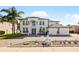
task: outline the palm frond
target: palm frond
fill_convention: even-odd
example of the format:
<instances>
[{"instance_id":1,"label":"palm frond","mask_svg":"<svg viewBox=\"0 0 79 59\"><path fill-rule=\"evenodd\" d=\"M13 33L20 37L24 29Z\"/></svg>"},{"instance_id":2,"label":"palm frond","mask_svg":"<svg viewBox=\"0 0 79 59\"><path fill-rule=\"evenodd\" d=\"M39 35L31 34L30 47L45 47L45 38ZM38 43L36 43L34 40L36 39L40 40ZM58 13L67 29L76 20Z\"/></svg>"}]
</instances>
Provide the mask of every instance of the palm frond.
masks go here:
<instances>
[{"instance_id":1,"label":"palm frond","mask_svg":"<svg viewBox=\"0 0 79 59\"><path fill-rule=\"evenodd\" d=\"M22 16L20 15L25 13L22 11L16 11L18 10L14 7L12 7L8 9L2 9L1 12L4 12L9 13L1 18L4 19L2 21L15 22L17 22L17 17L21 17Z\"/></svg>"},{"instance_id":2,"label":"palm frond","mask_svg":"<svg viewBox=\"0 0 79 59\"><path fill-rule=\"evenodd\" d=\"M3 12L10 13L10 10L8 9L2 9L0 12Z\"/></svg>"},{"instance_id":3,"label":"palm frond","mask_svg":"<svg viewBox=\"0 0 79 59\"><path fill-rule=\"evenodd\" d=\"M18 14L24 14L24 12L23 11L19 11Z\"/></svg>"}]
</instances>

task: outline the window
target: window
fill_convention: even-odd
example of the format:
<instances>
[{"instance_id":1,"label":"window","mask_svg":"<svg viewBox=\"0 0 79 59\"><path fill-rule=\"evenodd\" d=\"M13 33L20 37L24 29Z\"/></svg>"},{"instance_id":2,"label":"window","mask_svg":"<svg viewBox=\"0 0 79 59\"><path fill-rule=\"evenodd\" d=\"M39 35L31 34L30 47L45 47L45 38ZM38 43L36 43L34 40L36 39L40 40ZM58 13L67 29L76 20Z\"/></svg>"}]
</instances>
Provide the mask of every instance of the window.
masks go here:
<instances>
[{"instance_id":1,"label":"window","mask_svg":"<svg viewBox=\"0 0 79 59\"><path fill-rule=\"evenodd\" d=\"M59 34L59 29L58 27L57 34Z\"/></svg>"},{"instance_id":2,"label":"window","mask_svg":"<svg viewBox=\"0 0 79 59\"><path fill-rule=\"evenodd\" d=\"M41 27L40 28L39 33L41 34L45 34L45 28Z\"/></svg>"},{"instance_id":3,"label":"window","mask_svg":"<svg viewBox=\"0 0 79 59\"><path fill-rule=\"evenodd\" d=\"M28 23L30 22L26 21L26 25L30 24Z\"/></svg>"},{"instance_id":4,"label":"window","mask_svg":"<svg viewBox=\"0 0 79 59\"><path fill-rule=\"evenodd\" d=\"M25 32L27 33L28 32L28 28L27 27Z\"/></svg>"},{"instance_id":5,"label":"window","mask_svg":"<svg viewBox=\"0 0 79 59\"><path fill-rule=\"evenodd\" d=\"M25 33L25 28L23 28L23 33Z\"/></svg>"},{"instance_id":6,"label":"window","mask_svg":"<svg viewBox=\"0 0 79 59\"><path fill-rule=\"evenodd\" d=\"M23 28L23 33L27 33L28 32L28 28L23 27L25 28Z\"/></svg>"},{"instance_id":7,"label":"window","mask_svg":"<svg viewBox=\"0 0 79 59\"><path fill-rule=\"evenodd\" d=\"M32 26L35 26L36 24L36 22L34 21L32 21Z\"/></svg>"},{"instance_id":8,"label":"window","mask_svg":"<svg viewBox=\"0 0 79 59\"><path fill-rule=\"evenodd\" d=\"M44 25L45 24L44 21L40 21L40 25Z\"/></svg>"},{"instance_id":9,"label":"window","mask_svg":"<svg viewBox=\"0 0 79 59\"><path fill-rule=\"evenodd\" d=\"M44 32L45 30L45 28L40 27L40 32Z\"/></svg>"},{"instance_id":10,"label":"window","mask_svg":"<svg viewBox=\"0 0 79 59\"><path fill-rule=\"evenodd\" d=\"M28 25L30 23L27 21L23 21L23 25Z\"/></svg>"},{"instance_id":11,"label":"window","mask_svg":"<svg viewBox=\"0 0 79 59\"><path fill-rule=\"evenodd\" d=\"M25 21L23 21L23 25L25 25Z\"/></svg>"},{"instance_id":12,"label":"window","mask_svg":"<svg viewBox=\"0 0 79 59\"><path fill-rule=\"evenodd\" d=\"M44 22L43 20L43 24L44 26Z\"/></svg>"},{"instance_id":13,"label":"window","mask_svg":"<svg viewBox=\"0 0 79 59\"><path fill-rule=\"evenodd\" d=\"M40 24L41 26L41 22L40 20Z\"/></svg>"}]
</instances>

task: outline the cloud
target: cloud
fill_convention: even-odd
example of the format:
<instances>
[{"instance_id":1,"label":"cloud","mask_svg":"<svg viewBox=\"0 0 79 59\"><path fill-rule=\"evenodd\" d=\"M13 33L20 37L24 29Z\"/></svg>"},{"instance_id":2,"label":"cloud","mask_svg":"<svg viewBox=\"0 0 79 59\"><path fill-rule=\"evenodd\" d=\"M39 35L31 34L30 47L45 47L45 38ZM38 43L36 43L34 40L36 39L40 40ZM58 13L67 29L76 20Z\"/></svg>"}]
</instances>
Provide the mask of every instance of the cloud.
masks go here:
<instances>
[{"instance_id":1,"label":"cloud","mask_svg":"<svg viewBox=\"0 0 79 59\"><path fill-rule=\"evenodd\" d=\"M48 15L46 11L35 11L30 15L38 17L48 18Z\"/></svg>"},{"instance_id":2,"label":"cloud","mask_svg":"<svg viewBox=\"0 0 79 59\"><path fill-rule=\"evenodd\" d=\"M79 14L66 14L66 16L64 17L71 19L69 20L77 21L78 23L79 19Z\"/></svg>"},{"instance_id":3,"label":"cloud","mask_svg":"<svg viewBox=\"0 0 79 59\"><path fill-rule=\"evenodd\" d=\"M65 17L69 17L70 15L71 14L66 14Z\"/></svg>"},{"instance_id":4,"label":"cloud","mask_svg":"<svg viewBox=\"0 0 79 59\"><path fill-rule=\"evenodd\" d=\"M65 18L66 18L75 22L78 22L79 20L79 14L66 14Z\"/></svg>"},{"instance_id":5,"label":"cloud","mask_svg":"<svg viewBox=\"0 0 79 59\"><path fill-rule=\"evenodd\" d=\"M54 16L50 17L50 20L57 21L59 21L59 19L58 19Z\"/></svg>"},{"instance_id":6,"label":"cloud","mask_svg":"<svg viewBox=\"0 0 79 59\"><path fill-rule=\"evenodd\" d=\"M57 21L59 20L55 18L51 18L53 19L52 20Z\"/></svg>"},{"instance_id":7,"label":"cloud","mask_svg":"<svg viewBox=\"0 0 79 59\"><path fill-rule=\"evenodd\" d=\"M67 23L74 24L78 25L79 19L79 14L73 13L75 14L66 14L64 18L66 19Z\"/></svg>"},{"instance_id":8,"label":"cloud","mask_svg":"<svg viewBox=\"0 0 79 59\"><path fill-rule=\"evenodd\" d=\"M75 20L79 20L79 14L74 14L70 17L73 18Z\"/></svg>"}]
</instances>

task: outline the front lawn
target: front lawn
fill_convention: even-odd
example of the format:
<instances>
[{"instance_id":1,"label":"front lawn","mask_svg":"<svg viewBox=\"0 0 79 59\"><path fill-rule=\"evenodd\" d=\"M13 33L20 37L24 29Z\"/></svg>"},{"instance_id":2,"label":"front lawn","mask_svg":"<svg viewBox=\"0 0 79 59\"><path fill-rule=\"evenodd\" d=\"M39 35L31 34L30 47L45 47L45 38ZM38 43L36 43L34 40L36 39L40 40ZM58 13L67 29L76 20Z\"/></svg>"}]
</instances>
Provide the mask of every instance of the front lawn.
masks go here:
<instances>
[{"instance_id":1,"label":"front lawn","mask_svg":"<svg viewBox=\"0 0 79 59\"><path fill-rule=\"evenodd\" d=\"M15 33L17 34L10 34L0 35L0 40L5 39L11 39L16 38L21 36L21 34L19 33Z\"/></svg>"}]
</instances>

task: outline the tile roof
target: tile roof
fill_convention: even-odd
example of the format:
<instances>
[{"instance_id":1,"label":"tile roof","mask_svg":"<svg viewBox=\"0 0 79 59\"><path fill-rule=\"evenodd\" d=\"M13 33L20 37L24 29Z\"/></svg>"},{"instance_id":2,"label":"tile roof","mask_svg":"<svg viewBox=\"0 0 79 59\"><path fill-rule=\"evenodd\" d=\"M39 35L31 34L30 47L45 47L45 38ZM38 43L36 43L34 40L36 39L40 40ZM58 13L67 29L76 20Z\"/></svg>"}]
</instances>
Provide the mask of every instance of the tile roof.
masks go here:
<instances>
[{"instance_id":1,"label":"tile roof","mask_svg":"<svg viewBox=\"0 0 79 59\"><path fill-rule=\"evenodd\" d=\"M27 20L27 18L37 18L41 20L42 19L49 20L47 18L35 17L27 17L25 18L19 18L22 20Z\"/></svg>"},{"instance_id":2,"label":"tile roof","mask_svg":"<svg viewBox=\"0 0 79 59\"><path fill-rule=\"evenodd\" d=\"M64 26L61 24L57 24L53 25L49 25L49 28L59 28L57 27L63 28L67 28L69 26Z\"/></svg>"},{"instance_id":3,"label":"tile roof","mask_svg":"<svg viewBox=\"0 0 79 59\"><path fill-rule=\"evenodd\" d=\"M59 21L51 20L48 22L61 22Z\"/></svg>"}]
</instances>

